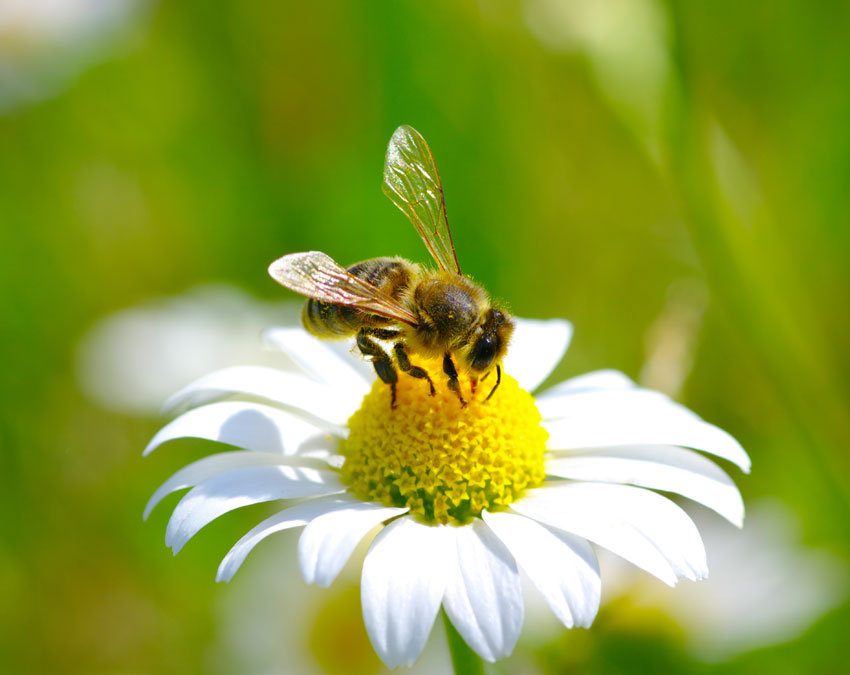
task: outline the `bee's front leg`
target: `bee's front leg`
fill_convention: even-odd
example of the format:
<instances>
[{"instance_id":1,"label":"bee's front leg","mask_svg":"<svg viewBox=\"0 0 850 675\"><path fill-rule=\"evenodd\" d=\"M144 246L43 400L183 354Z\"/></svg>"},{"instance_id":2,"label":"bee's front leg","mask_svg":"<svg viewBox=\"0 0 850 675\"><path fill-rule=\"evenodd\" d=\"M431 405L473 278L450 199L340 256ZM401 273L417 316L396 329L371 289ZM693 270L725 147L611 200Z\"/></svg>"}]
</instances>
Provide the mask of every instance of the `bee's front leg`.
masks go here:
<instances>
[{"instance_id":1,"label":"bee's front leg","mask_svg":"<svg viewBox=\"0 0 850 675\"><path fill-rule=\"evenodd\" d=\"M460 384L456 367L449 352L444 355L443 364L443 369L445 374L449 376L448 385L449 389L455 392L458 397L462 407L466 405L467 401L463 397L460 388Z\"/></svg>"},{"instance_id":2,"label":"bee's front leg","mask_svg":"<svg viewBox=\"0 0 850 675\"><path fill-rule=\"evenodd\" d=\"M410 362L406 352L404 343L399 342L394 345L394 349L396 360L400 369L404 372L415 378L424 379L428 382L430 389L430 395L434 396L436 392L432 380L426 371L422 368L417 366L413 366Z\"/></svg>"},{"instance_id":3,"label":"bee's front leg","mask_svg":"<svg viewBox=\"0 0 850 675\"><path fill-rule=\"evenodd\" d=\"M500 365L496 365L496 383L491 391L485 400L485 402L490 400L493 395L500 384L501 380L501 370Z\"/></svg>"},{"instance_id":4,"label":"bee's front leg","mask_svg":"<svg viewBox=\"0 0 850 675\"><path fill-rule=\"evenodd\" d=\"M364 328L358 334L356 342L359 349L364 356L371 357L373 366L379 378L385 383L390 385L391 391L391 408L396 408L396 387L398 379L398 375L393 365L390 357L382 347L368 336Z\"/></svg>"}]
</instances>

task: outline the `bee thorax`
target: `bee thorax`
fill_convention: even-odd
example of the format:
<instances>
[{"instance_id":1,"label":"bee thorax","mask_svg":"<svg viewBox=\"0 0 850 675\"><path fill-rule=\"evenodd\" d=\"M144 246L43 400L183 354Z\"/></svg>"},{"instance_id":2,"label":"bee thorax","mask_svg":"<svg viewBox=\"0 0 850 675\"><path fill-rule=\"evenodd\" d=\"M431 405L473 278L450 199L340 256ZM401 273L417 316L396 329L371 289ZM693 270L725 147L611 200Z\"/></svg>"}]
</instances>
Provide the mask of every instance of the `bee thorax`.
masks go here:
<instances>
[{"instance_id":1,"label":"bee thorax","mask_svg":"<svg viewBox=\"0 0 850 675\"><path fill-rule=\"evenodd\" d=\"M416 287L414 295L415 304L421 315L424 332L432 332L434 340L447 346L467 335L478 322L481 314L479 303L464 285L438 279L431 279L421 283Z\"/></svg>"}]
</instances>

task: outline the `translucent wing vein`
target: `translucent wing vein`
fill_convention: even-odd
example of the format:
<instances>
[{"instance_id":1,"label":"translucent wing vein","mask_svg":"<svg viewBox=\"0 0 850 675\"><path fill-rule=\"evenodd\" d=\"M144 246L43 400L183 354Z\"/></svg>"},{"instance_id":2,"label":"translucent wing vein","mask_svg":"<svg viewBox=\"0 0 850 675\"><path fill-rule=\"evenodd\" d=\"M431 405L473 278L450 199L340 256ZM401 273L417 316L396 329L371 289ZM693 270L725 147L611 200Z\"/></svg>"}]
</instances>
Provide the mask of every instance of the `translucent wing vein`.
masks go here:
<instances>
[{"instance_id":1,"label":"translucent wing vein","mask_svg":"<svg viewBox=\"0 0 850 675\"><path fill-rule=\"evenodd\" d=\"M461 274L448 223L443 191L436 164L430 149L422 136L413 128L405 125L398 128L390 140L385 161L383 190L390 199L409 219L419 234L432 257L442 270Z\"/></svg>"},{"instance_id":2,"label":"translucent wing vein","mask_svg":"<svg viewBox=\"0 0 850 675\"><path fill-rule=\"evenodd\" d=\"M350 306L412 325L416 325L416 317L393 298L376 287L349 273L326 254L316 251L289 254L277 260L269 266L269 274L276 281L290 290L322 302Z\"/></svg>"}]
</instances>

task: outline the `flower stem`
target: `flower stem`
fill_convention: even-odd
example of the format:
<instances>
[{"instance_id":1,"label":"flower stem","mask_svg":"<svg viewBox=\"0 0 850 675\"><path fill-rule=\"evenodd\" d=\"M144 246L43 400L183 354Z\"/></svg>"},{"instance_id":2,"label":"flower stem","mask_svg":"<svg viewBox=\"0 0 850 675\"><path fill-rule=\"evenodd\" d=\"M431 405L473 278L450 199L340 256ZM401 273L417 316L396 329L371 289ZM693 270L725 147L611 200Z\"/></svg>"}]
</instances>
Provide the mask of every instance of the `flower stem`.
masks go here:
<instances>
[{"instance_id":1,"label":"flower stem","mask_svg":"<svg viewBox=\"0 0 850 675\"><path fill-rule=\"evenodd\" d=\"M447 637L448 644L455 675L484 675L484 664L482 660L466 643L457 631L446 613L443 609L442 611Z\"/></svg>"}]
</instances>

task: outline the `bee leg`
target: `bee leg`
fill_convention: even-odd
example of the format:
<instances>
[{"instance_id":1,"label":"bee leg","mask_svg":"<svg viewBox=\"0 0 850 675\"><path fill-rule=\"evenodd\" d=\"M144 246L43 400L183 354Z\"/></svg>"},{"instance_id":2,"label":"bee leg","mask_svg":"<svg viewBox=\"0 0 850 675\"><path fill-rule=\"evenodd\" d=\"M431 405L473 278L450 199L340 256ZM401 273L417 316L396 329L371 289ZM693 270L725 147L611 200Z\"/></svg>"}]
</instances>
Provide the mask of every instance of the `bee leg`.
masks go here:
<instances>
[{"instance_id":1,"label":"bee leg","mask_svg":"<svg viewBox=\"0 0 850 675\"><path fill-rule=\"evenodd\" d=\"M396 384L398 380L398 375L393 365L390 357L383 348L372 339L367 336L364 330L361 330L357 337L357 345L363 355L372 358L372 364L379 378L385 383L390 385L391 391L391 408L396 408Z\"/></svg>"},{"instance_id":2,"label":"bee leg","mask_svg":"<svg viewBox=\"0 0 850 675\"><path fill-rule=\"evenodd\" d=\"M436 392L432 381L427 372L422 368L411 364L405 349L404 343L399 342L394 345L394 349L396 360L400 369L404 372L415 378L424 379L428 382L430 389L430 395L434 396Z\"/></svg>"},{"instance_id":3,"label":"bee leg","mask_svg":"<svg viewBox=\"0 0 850 675\"><path fill-rule=\"evenodd\" d=\"M457 395L460 401L462 407L466 405L467 401L463 397L460 389L460 385L456 368L450 354L446 353L443 360L443 369L445 374L449 376L448 386L450 390L454 391Z\"/></svg>"},{"instance_id":4,"label":"bee leg","mask_svg":"<svg viewBox=\"0 0 850 675\"><path fill-rule=\"evenodd\" d=\"M391 329L368 327L362 327L360 330L360 334L371 336L379 340L391 340L397 338L401 335L401 331L395 329Z\"/></svg>"},{"instance_id":5,"label":"bee leg","mask_svg":"<svg viewBox=\"0 0 850 675\"><path fill-rule=\"evenodd\" d=\"M501 370L500 365L496 365L496 374L497 378L496 383L490 393L485 400L485 402L490 400L496 390L499 386L501 381Z\"/></svg>"}]
</instances>

